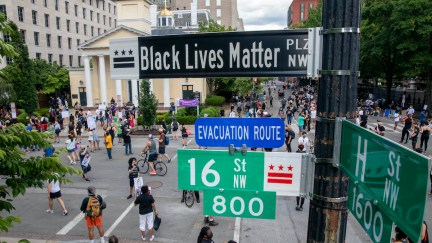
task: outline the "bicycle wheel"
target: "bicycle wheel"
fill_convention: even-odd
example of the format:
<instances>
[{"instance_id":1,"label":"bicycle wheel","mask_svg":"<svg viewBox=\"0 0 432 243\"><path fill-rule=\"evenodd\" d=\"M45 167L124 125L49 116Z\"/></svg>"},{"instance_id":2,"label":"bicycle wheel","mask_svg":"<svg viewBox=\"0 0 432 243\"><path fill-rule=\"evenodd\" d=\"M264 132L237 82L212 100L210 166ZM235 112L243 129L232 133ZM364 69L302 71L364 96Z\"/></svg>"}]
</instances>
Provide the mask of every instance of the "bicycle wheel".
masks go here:
<instances>
[{"instance_id":1,"label":"bicycle wheel","mask_svg":"<svg viewBox=\"0 0 432 243\"><path fill-rule=\"evenodd\" d=\"M164 176L167 172L167 167L165 163L163 162L157 162L154 164L154 168L159 176Z\"/></svg>"},{"instance_id":2,"label":"bicycle wheel","mask_svg":"<svg viewBox=\"0 0 432 243\"><path fill-rule=\"evenodd\" d=\"M187 207L191 208L193 206L194 202L194 198L193 191L189 190L186 191L184 196L185 200L184 200Z\"/></svg>"},{"instance_id":3,"label":"bicycle wheel","mask_svg":"<svg viewBox=\"0 0 432 243\"><path fill-rule=\"evenodd\" d=\"M145 159L141 159L137 161L137 166L139 173L140 173L144 174L148 172L149 168L149 166Z\"/></svg>"}]
</instances>

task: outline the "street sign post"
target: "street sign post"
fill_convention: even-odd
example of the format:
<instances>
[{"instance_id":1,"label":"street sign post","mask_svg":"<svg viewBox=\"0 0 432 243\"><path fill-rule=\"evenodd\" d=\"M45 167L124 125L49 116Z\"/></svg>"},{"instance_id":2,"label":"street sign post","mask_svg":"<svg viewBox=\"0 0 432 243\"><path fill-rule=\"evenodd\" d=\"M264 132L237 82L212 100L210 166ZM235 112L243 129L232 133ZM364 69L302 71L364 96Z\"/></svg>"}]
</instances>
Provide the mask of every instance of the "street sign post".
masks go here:
<instances>
[{"instance_id":1,"label":"street sign post","mask_svg":"<svg viewBox=\"0 0 432 243\"><path fill-rule=\"evenodd\" d=\"M243 156L240 152L230 155L228 151L212 150L192 150L178 149L178 188L181 190L196 190L213 189L236 190L267 191L275 191L277 195L292 196L299 196L301 180L305 177L301 177L302 159L302 154L296 153L290 153L274 152L270 153L258 152L248 152Z\"/></svg>"},{"instance_id":2,"label":"street sign post","mask_svg":"<svg viewBox=\"0 0 432 243\"><path fill-rule=\"evenodd\" d=\"M309 62L315 67L309 67L310 70L317 70L316 61L312 59L319 57L315 52L320 53L319 45L308 46L309 42L316 44L316 40L310 42L309 38L321 38L318 34L314 35L307 29L299 30L229 32L160 36L152 36L116 39L110 39L110 53L111 79L134 79L182 77L242 77L273 76L277 77L284 76L311 76L312 72L307 73Z\"/></svg>"},{"instance_id":3,"label":"street sign post","mask_svg":"<svg viewBox=\"0 0 432 243\"><path fill-rule=\"evenodd\" d=\"M195 123L195 140L198 145L206 147L228 147L231 143L238 148L244 144L248 147L265 148L278 148L283 146L285 137L283 120L278 118L213 118L198 118Z\"/></svg>"},{"instance_id":4,"label":"street sign post","mask_svg":"<svg viewBox=\"0 0 432 243\"><path fill-rule=\"evenodd\" d=\"M227 190L211 189L206 189L203 191L204 195L204 205L203 209L205 215L209 215L231 217L253 218L266 219L275 219L276 215L276 192L250 191Z\"/></svg>"},{"instance_id":5,"label":"street sign post","mask_svg":"<svg viewBox=\"0 0 432 243\"><path fill-rule=\"evenodd\" d=\"M429 172L429 159L390 140L362 128L348 121L343 120L341 158L340 166L350 179L348 208L366 231L374 242L389 242L393 223L403 230L413 242L418 242L421 232L426 201Z\"/></svg>"}]
</instances>

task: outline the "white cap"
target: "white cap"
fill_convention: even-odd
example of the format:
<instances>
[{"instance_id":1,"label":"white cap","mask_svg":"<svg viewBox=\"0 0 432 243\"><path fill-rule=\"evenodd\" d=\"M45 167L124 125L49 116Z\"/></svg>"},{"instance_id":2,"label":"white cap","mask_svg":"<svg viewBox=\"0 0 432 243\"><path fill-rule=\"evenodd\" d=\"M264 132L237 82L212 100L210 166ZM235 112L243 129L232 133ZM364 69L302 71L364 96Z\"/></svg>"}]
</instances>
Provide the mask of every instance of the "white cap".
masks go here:
<instances>
[{"instance_id":1,"label":"white cap","mask_svg":"<svg viewBox=\"0 0 432 243\"><path fill-rule=\"evenodd\" d=\"M153 139L153 135L151 134L149 134L148 138L151 139Z\"/></svg>"}]
</instances>

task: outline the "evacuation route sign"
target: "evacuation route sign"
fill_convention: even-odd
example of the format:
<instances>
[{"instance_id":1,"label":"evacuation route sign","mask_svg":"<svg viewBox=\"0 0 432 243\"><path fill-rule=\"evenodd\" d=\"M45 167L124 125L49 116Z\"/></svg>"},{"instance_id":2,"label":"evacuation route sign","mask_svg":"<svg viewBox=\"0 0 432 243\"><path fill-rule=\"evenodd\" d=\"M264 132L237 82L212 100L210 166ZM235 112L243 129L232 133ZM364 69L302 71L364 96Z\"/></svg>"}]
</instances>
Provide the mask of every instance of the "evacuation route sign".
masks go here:
<instances>
[{"instance_id":1,"label":"evacuation route sign","mask_svg":"<svg viewBox=\"0 0 432 243\"><path fill-rule=\"evenodd\" d=\"M406 233L411 240L418 242L421 232L425 207L430 167L429 159L386 138L378 135L360 127L344 119L342 126L341 168L348 176L350 180L348 198L348 208L366 231L374 242L389 242L391 236L392 224L396 225Z\"/></svg>"},{"instance_id":2,"label":"evacuation route sign","mask_svg":"<svg viewBox=\"0 0 432 243\"><path fill-rule=\"evenodd\" d=\"M211 189L203 189L204 205L203 210L204 215L208 215L230 217L252 218L267 219L275 219L276 215L276 192L250 191L227 190Z\"/></svg>"},{"instance_id":3,"label":"evacuation route sign","mask_svg":"<svg viewBox=\"0 0 432 243\"><path fill-rule=\"evenodd\" d=\"M254 152L248 151L246 155L237 152L233 155L229 154L228 150L194 150L178 149L178 189L183 190L222 189L233 190L272 191L278 195L291 196L298 196L300 193L300 187L302 155L298 153L274 152Z\"/></svg>"},{"instance_id":4,"label":"evacuation route sign","mask_svg":"<svg viewBox=\"0 0 432 243\"><path fill-rule=\"evenodd\" d=\"M197 144L204 147L227 147L231 144L237 147L241 147L244 143L247 147L264 148L278 148L283 146L285 138L284 127L284 123L282 119L278 118L198 118L195 123L195 139Z\"/></svg>"}]
</instances>

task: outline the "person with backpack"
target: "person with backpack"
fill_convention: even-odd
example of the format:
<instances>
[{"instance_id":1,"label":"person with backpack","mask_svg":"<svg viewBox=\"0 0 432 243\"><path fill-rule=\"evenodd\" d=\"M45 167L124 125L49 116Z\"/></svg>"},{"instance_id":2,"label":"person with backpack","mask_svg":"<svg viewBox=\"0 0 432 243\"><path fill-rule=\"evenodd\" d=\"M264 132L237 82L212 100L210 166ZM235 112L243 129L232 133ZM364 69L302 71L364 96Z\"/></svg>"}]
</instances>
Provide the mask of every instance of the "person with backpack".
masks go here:
<instances>
[{"instance_id":1,"label":"person with backpack","mask_svg":"<svg viewBox=\"0 0 432 243\"><path fill-rule=\"evenodd\" d=\"M292 129L290 125L287 125L285 128L285 143L287 148L287 152L292 152L291 143L295 138L295 133Z\"/></svg>"},{"instance_id":2,"label":"person with backpack","mask_svg":"<svg viewBox=\"0 0 432 243\"><path fill-rule=\"evenodd\" d=\"M94 186L89 186L87 190L88 190L88 197L84 198L81 205L80 209L85 215L86 224L88 229L88 232L90 243L94 243L94 227L96 226L98 230L100 238L100 242L103 243L105 242L104 237L104 231L102 223L102 211L106 208L106 204L103 199L100 195L96 195L96 190Z\"/></svg>"},{"instance_id":3,"label":"person with backpack","mask_svg":"<svg viewBox=\"0 0 432 243\"><path fill-rule=\"evenodd\" d=\"M166 152L165 149L167 144L168 146L169 142L169 139L164 132L165 131L161 128L158 130L160 137L158 141L159 143L159 148L158 161L161 161L163 156L167 158L169 160L166 162L170 163L171 162L171 158L170 157Z\"/></svg>"},{"instance_id":4,"label":"person with backpack","mask_svg":"<svg viewBox=\"0 0 432 243\"><path fill-rule=\"evenodd\" d=\"M135 157L131 157L133 158L129 158L128 163L128 168L129 182L130 188L129 193L130 191L129 197L128 195L127 199L133 198L132 197L134 186L134 179L138 177L138 171L139 173L137 166L137 161Z\"/></svg>"},{"instance_id":5,"label":"person with backpack","mask_svg":"<svg viewBox=\"0 0 432 243\"><path fill-rule=\"evenodd\" d=\"M61 131L61 127L59 123L56 120L54 127L55 138L54 143L58 142L56 143L59 143L60 142L59 135Z\"/></svg>"},{"instance_id":6,"label":"person with backpack","mask_svg":"<svg viewBox=\"0 0 432 243\"><path fill-rule=\"evenodd\" d=\"M146 241L146 226L147 226L149 233L149 241L153 241L155 237L154 238L153 232L154 216L157 216L157 211L155 205L155 201L152 195L150 195L148 186L145 186L141 187L141 195L138 196L134 202L135 205L139 205L139 219L140 223L139 227L141 232L141 236L142 240Z\"/></svg>"},{"instance_id":7,"label":"person with backpack","mask_svg":"<svg viewBox=\"0 0 432 243\"><path fill-rule=\"evenodd\" d=\"M173 135L173 139L176 140L178 139L178 134L179 124L176 120L176 118L173 118L172 120L171 127L172 125Z\"/></svg>"}]
</instances>

